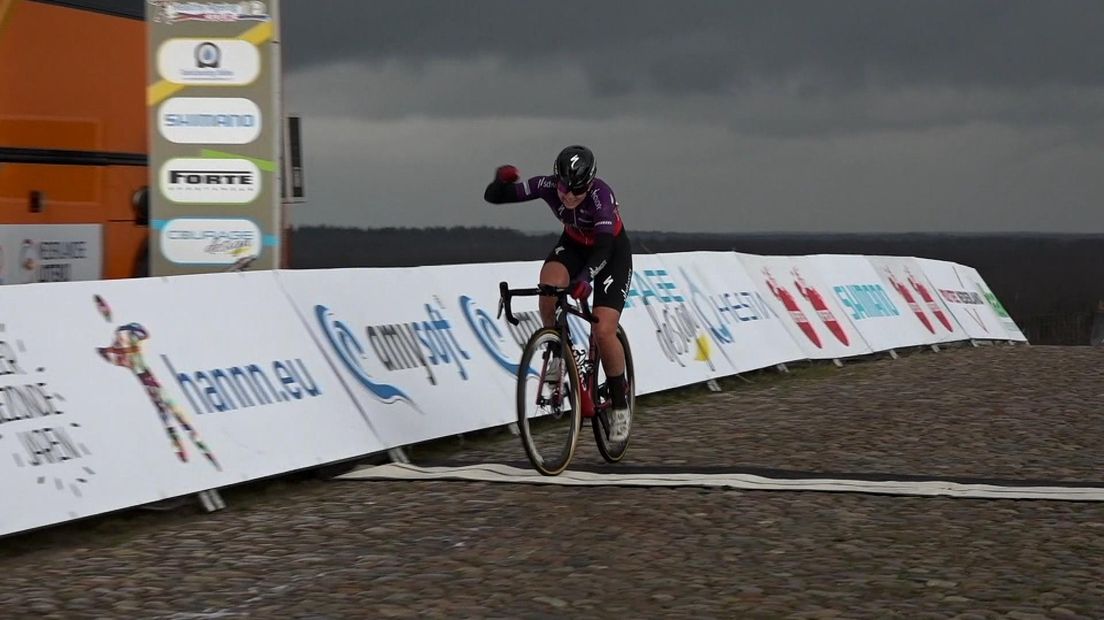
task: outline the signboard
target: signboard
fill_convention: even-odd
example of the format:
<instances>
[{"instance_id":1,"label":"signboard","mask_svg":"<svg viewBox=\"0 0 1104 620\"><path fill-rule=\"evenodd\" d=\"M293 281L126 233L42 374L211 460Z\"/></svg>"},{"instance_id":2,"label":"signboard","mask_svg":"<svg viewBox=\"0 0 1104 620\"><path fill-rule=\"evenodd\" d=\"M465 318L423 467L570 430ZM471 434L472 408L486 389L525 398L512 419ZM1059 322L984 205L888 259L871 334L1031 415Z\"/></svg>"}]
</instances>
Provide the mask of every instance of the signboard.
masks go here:
<instances>
[{"instance_id":1,"label":"signboard","mask_svg":"<svg viewBox=\"0 0 1104 620\"><path fill-rule=\"evenodd\" d=\"M994 294L976 269L956 263L954 267L960 281L965 283L975 291L980 294L997 318L997 322L1001 325L1006 332L1009 340L1023 342L1027 340L1025 336Z\"/></svg>"},{"instance_id":2,"label":"signboard","mask_svg":"<svg viewBox=\"0 0 1104 620\"><path fill-rule=\"evenodd\" d=\"M80 225L0 225L0 284L18 284L88 280L99 280L102 276L102 226L95 224Z\"/></svg>"},{"instance_id":3,"label":"signboard","mask_svg":"<svg viewBox=\"0 0 1104 620\"><path fill-rule=\"evenodd\" d=\"M871 353L872 349L857 331L849 315L844 310L817 268L812 258L799 256L763 256L747 254L737 254L749 275L757 285L762 298L767 300L777 315L789 319L781 321L809 359L831 359Z\"/></svg>"},{"instance_id":4,"label":"signboard","mask_svg":"<svg viewBox=\"0 0 1104 620\"><path fill-rule=\"evenodd\" d=\"M504 381L498 363L484 352L484 345L470 327L470 304L464 296L483 292L481 306L494 309L495 299L485 296L487 291L496 292L498 280L490 276L494 267L452 271L451 285L447 294L437 293L433 273L441 268L291 270L278 272L279 282L361 410L365 411L377 436L390 448L504 424L515 420L514 396L515 382Z\"/></svg>"},{"instance_id":5,"label":"signboard","mask_svg":"<svg viewBox=\"0 0 1104 620\"><path fill-rule=\"evenodd\" d=\"M915 258L928 282L932 285L932 295L937 296L945 305L969 338L994 340L1021 339L1012 337L1001 321L975 280L963 277L967 275L956 263L946 261L922 258Z\"/></svg>"},{"instance_id":6,"label":"signboard","mask_svg":"<svg viewBox=\"0 0 1104 620\"><path fill-rule=\"evenodd\" d=\"M916 302L916 297L898 282L886 281L886 273L879 274L869 258L859 255L815 255L809 257L839 303L865 341L877 352L922 344L934 344L941 341L931 319Z\"/></svg>"},{"instance_id":7,"label":"signboard","mask_svg":"<svg viewBox=\"0 0 1104 620\"><path fill-rule=\"evenodd\" d=\"M151 274L165 275L219 271L250 257L254 268L269 269L280 267L282 221L280 168L281 132L278 0L231 2L148 0L147 9L149 48L147 97L150 143Z\"/></svg>"},{"instance_id":8,"label":"signboard","mask_svg":"<svg viewBox=\"0 0 1104 620\"><path fill-rule=\"evenodd\" d=\"M279 287L273 272L189 277L125 279L38 286L0 287L5 312L0 329L0 494L11 499L0 512L0 535L350 458L384 449Z\"/></svg>"},{"instance_id":9,"label":"signboard","mask_svg":"<svg viewBox=\"0 0 1104 620\"><path fill-rule=\"evenodd\" d=\"M871 256L866 258L878 273L888 290L892 289L915 319L931 337L928 343L957 341L969 338L936 290L927 279L920 265L914 258L899 256Z\"/></svg>"}]
</instances>

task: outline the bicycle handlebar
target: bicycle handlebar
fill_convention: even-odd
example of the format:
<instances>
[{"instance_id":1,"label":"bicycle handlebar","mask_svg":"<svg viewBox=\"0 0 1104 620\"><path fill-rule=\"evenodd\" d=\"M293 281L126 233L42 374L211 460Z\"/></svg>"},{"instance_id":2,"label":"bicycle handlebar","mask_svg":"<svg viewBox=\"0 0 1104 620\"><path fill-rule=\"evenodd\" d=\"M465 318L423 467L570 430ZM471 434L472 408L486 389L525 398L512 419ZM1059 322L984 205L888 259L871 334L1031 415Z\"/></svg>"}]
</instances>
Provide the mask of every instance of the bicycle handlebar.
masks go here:
<instances>
[{"instance_id":1,"label":"bicycle handlebar","mask_svg":"<svg viewBox=\"0 0 1104 620\"><path fill-rule=\"evenodd\" d=\"M515 296L549 296L557 298L557 304L569 313L574 314L591 323L597 323L598 319L590 312L585 300L581 301L578 308L566 302L569 292L568 288L555 287L550 285L541 284L533 288L510 289L507 282L503 281L499 283L500 297L497 316L501 317L505 311L507 321L514 325L518 325L519 321L513 315L511 307L511 298Z\"/></svg>"}]
</instances>

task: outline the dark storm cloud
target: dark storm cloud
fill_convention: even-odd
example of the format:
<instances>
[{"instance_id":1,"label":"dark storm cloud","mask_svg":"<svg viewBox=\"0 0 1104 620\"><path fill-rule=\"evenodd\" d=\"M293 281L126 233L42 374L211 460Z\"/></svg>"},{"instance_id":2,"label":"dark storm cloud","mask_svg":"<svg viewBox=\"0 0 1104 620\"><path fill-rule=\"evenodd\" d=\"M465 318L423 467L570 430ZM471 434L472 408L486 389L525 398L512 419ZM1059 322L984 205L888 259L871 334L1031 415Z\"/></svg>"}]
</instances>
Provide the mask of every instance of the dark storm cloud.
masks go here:
<instances>
[{"instance_id":1,"label":"dark storm cloud","mask_svg":"<svg viewBox=\"0 0 1104 620\"><path fill-rule=\"evenodd\" d=\"M1104 57L1104 4L1098 1L949 1L901 2L812 1L802 2L664 1L604 2L488 0L383 2L355 0L297 1L284 3L285 66L289 72L302 71L321 64L401 62L415 72L422 63L494 57L522 69L531 64L562 64L582 69L595 96L651 89L673 96L700 93L723 93L757 84L795 83L799 95L810 97L863 87L946 86L1020 90L1051 86L1100 86L1104 81L1100 58Z\"/></svg>"},{"instance_id":2,"label":"dark storm cloud","mask_svg":"<svg viewBox=\"0 0 1104 620\"><path fill-rule=\"evenodd\" d=\"M529 174L547 173L556 149L583 141L601 154L603 177L615 184L631 229L682 231L1080 231L1104 228L1099 198L1104 192L1104 70L1104 2L990 1L684 1L362 0L285 0L283 25L284 97L289 112L304 115L311 207L298 213L297 221L371 226L502 225L535 231L548 228L548 213L537 204L506 210L482 204L482 186L496 165L510 161Z\"/></svg>"}]
</instances>

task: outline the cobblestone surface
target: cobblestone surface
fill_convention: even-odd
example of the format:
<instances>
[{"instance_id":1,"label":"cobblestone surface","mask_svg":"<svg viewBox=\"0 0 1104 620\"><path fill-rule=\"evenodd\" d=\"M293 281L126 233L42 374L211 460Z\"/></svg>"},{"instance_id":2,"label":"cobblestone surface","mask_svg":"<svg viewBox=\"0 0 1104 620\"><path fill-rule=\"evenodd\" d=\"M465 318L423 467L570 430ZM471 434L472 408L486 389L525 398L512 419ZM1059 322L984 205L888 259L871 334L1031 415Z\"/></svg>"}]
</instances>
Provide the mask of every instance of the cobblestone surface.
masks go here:
<instances>
[{"instance_id":1,"label":"cobblestone surface","mask_svg":"<svg viewBox=\"0 0 1104 620\"><path fill-rule=\"evenodd\" d=\"M495 617L504 618L606 617L875 618L1104 618L1104 504L888 497L876 495L722 490L554 487L452 482L415 483L326 481L300 477L224 494L231 508L208 516L188 507L165 513L130 512L0 540L0 617L319 618ZM642 401L627 463L676 467L740 465L822 471L1085 481L1104 480L1103 349L989 346L910 354L902 358L806 368L787 378L755 373L748 384L730 379L723 394L690 389ZM415 460L520 462L525 458L516 437L500 436L414 449ZM576 462L601 463L588 434Z\"/></svg>"}]
</instances>

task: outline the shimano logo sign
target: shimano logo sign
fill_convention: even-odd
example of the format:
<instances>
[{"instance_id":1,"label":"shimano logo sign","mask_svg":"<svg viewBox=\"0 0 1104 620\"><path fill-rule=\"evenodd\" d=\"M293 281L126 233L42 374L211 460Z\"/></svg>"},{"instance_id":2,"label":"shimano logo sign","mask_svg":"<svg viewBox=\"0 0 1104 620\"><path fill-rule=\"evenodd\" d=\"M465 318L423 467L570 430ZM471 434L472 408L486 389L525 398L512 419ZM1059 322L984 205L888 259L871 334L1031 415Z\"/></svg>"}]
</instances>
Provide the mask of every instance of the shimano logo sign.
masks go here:
<instances>
[{"instance_id":1,"label":"shimano logo sign","mask_svg":"<svg viewBox=\"0 0 1104 620\"><path fill-rule=\"evenodd\" d=\"M160 108L157 116L159 129L162 136L173 143L186 144L244 144L252 142L259 137L262 127L261 111L254 102L243 98L195 98L179 97L167 100Z\"/></svg>"},{"instance_id":2,"label":"shimano logo sign","mask_svg":"<svg viewBox=\"0 0 1104 620\"><path fill-rule=\"evenodd\" d=\"M174 158L164 163L160 176L161 193L170 201L182 204L244 204L252 201L260 194L261 176L260 171L254 163L245 159Z\"/></svg>"},{"instance_id":3,"label":"shimano logo sign","mask_svg":"<svg viewBox=\"0 0 1104 620\"><path fill-rule=\"evenodd\" d=\"M251 114L218 114L198 113L196 114L166 114L164 118L164 126L169 127L223 127L227 128L238 127L251 128L258 124L258 118Z\"/></svg>"}]
</instances>

